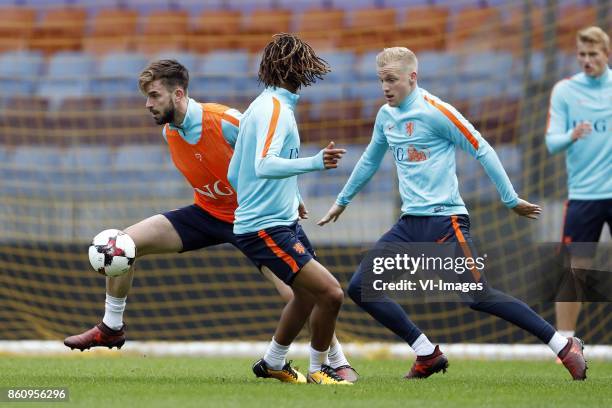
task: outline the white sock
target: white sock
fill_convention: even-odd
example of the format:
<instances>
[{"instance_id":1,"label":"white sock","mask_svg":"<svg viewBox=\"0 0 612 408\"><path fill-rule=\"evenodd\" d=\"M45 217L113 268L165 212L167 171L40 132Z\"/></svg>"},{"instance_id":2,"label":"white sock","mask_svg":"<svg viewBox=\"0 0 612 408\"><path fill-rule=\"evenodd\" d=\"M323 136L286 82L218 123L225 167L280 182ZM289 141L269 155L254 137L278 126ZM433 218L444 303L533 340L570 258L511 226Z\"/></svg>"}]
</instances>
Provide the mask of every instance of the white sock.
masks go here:
<instances>
[{"instance_id":1,"label":"white sock","mask_svg":"<svg viewBox=\"0 0 612 408\"><path fill-rule=\"evenodd\" d=\"M432 354L436 348L434 346L425 335L426 334L421 334L415 341L411 346L415 352L417 356L426 356Z\"/></svg>"},{"instance_id":2,"label":"white sock","mask_svg":"<svg viewBox=\"0 0 612 408\"><path fill-rule=\"evenodd\" d=\"M118 330L122 328L123 324L123 315L126 305L126 301L127 297L119 298L114 297L106 293L105 308L105 313L103 319L103 323L110 328L114 330Z\"/></svg>"},{"instance_id":3,"label":"white sock","mask_svg":"<svg viewBox=\"0 0 612 408\"><path fill-rule=\"evenodd\" d=\"M329 362L328 363L331 367L336 368L347 365L350 365L343 352L342 346L339 342L335 342L337 343L332 344L329 350L328 358Z\"/></svg>"},{"instance_id":4,"label":"white sock","mask_svg":"<svg viewBox=\"0 0 612 408\"><path fill-rule=\"evenodd\" d=\"M567 345L569 340L564 336L561 333L563 332L555 332L555 333L550 341L549 341L548 345L555 354L556 355L558 355L561 350Z\"/></svg>"},{"instance_id":5,"label":"white sock","mask_svg":"<svg viewBox=\"0 0 612 408\"><path fill-rule=\"evenodd\" d=\"M273 337L265 353L263 358L266 363L268 367L274 370L281 370L286 362L285 358L288 352L290 346L288 344L287 346L281 345L275 341L274 337Z\"/></svg>"},{"instance_id":6,"label":"white sock","mask_svg":"<svg viewBox=\"0 0 612 408\"><path fill-rule=\"evenodd\" d=\"M575 331L571 330L558 330L558 332L561 336L566 337L574 337L575 333Z\"/></svg>"},{"instance_id":7,"label":"white sock","mask_svg":"<svg viewBox=\"0 0 612 408\"><path fill-rule=\"evenodd\" d=\"M320 370L322 365L326 362L328 357L329 349L322 351L315 350L311 345L310 347L310 363L309 372L313 373Z\"/></svg>"}]
</instances>

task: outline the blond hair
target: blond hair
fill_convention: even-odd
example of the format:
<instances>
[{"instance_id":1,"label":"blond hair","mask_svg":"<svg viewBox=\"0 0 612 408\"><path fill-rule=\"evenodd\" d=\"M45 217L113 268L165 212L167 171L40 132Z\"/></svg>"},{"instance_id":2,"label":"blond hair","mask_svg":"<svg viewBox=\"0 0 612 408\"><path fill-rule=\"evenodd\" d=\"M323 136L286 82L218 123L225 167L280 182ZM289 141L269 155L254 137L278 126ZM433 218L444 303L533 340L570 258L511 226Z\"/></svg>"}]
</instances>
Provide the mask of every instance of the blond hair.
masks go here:
<instances>
[{"instance_id":1,"label":"blond hair","mask_svg":"<svg viewBox=\"0 0 612 408\"><path fill-rule=\"evenodd\" d=\"M595 26L591 26L578 31L577 36L577 43L588 43L602 46L603 49L607 54L610 50L610 39L608 35L599 27Z\"/></svg>"},{"instance_id":2,"label":"blond hair","mask_svg":"<svg viewBox=\"0 0 612 408\"><path fill-rule=\"evenodd\" d=\"M411 72L415 72L418 71L418 61L416 55L409 49L405 47L392 47L390 48L386 48L378 54L376 58L376 62L378 67L382 67L390 63L395 62L400 62L403 68L405 68Z\"/></svg>"}]
</instances>

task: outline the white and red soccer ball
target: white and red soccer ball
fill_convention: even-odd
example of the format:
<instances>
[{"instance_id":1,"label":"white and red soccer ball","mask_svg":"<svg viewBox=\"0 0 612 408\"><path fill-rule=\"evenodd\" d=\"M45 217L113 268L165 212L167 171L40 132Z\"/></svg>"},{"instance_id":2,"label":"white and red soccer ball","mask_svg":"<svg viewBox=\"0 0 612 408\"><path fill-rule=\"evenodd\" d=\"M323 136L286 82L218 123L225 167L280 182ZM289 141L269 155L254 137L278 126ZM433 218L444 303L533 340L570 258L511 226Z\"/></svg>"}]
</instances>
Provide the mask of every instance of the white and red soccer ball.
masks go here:
<instances>
[{"instance_id":1,"label":"white and red soccer ball","mask_svg":"<svg viewBox=\"0 0 612 408\"><path fill-rule=\"evenodd\" d=\"M111 277L119 276L127 272L134 262L136 254L136 247L134 242L130 236L120 230L114 229L109 229L101 232L95 236L89 249L89 258L91 265L98 273Z\"/></svg>"}]
</instances>

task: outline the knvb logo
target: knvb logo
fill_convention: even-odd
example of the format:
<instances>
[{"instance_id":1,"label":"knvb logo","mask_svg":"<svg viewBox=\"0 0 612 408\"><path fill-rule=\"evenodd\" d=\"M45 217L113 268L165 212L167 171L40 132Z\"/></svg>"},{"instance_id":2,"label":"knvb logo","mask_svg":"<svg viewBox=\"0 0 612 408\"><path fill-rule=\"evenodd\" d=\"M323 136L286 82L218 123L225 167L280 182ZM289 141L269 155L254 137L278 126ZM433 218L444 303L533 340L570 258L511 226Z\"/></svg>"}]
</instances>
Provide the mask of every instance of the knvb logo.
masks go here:
<instances>
[{"instance_id":1,"label":"knvb logo","mask_svg":"<svg viewBox=\"0 0 612 408\"><path fill-rule=\"evenodd\" d=\"M210 185L211 184L207 184L202 187L202 189L198 188L193 189L200 194L213 199L216 200L220 197L217 196L229 196L235 193L229 186L222 184L221 180L217 180L212 186L212 189Z\"/></svg>"},{"instance_id":2,"label":"knvb logo","mask_svg":"<svg viewBox=\"0 0 612 408\"><path fill-rule=\"evenodd\" d=\"M294 244L293 249L299 254L305 254L305 248L302 243L298 242Z\"/></svg>"},{"instance_id":3,"label":"knvb logo","mask_svg":"<svg viewBox=\"0 0 612 408\"><path fill-rule=\"evenodd\" d=\"M407 122L405 126L406 130L406 132L409 137L413 135L414 129L414 122L410 121L408 122Z\"/></svg>"}]
</instances>

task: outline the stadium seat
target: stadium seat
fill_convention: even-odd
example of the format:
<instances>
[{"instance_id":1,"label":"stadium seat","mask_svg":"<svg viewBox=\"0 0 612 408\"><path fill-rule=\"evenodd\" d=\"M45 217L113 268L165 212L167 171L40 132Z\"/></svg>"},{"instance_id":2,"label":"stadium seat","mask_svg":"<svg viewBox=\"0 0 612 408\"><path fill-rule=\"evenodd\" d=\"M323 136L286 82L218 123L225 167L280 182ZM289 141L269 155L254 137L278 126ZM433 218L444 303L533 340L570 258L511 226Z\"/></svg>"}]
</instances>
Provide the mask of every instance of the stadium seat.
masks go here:
<instances>
[{"instance_id":1,"label":"stadium seat","mask_svg":"<svg viewBox=\"0 0 612 408\"><path fill-rule=\"evenodd\" d=\"M522 7L514 7L511 11L508 17L503 23L501 27L501 35L504 41L499 41L497 45L497 49L506 50L511 52L517 56L524 52L524 42L523 33L525 32L524 21L524 13ZM531 44L532 50L541 50L544 45L544 26L543 22L545 8L533 7L529 17L529 21L531 26L530 31L527 36Z\"/></svg>"},{"instance_id":2,"label":"stadium seat","mask_svg":"<svg viewBox=\"0 0 612 408\"><path fill-rule=\"evenodd\" d=\"M380 83L377 81L368 80L368 81L357 82L348 87L349 98L356 99L360 99L362 103L361 117L365 119L371 118L373 121L378 110L385 102L383 98L383 95Z\"/></svg>"},{"instance_id":3,"label":"stadium seat","mask_svg":"<svg viewBox=\"0 0 612 408\"><path fill-rule=\"evenodd\" d=\"M283 9L292 10L297 16L308 10L315 8L320 8L324 7L326 0L275 0L275 5L279 8Z\"/></svg>"},{"instance_id":4,"label":"stadium seat","mask_svg":"<svg viewBox=\"0 0 612 408\"><path fill-rule=\"evenodd\" d=\"M116 9L102 9L94 16L89 25L89 30L83 40L83 50L98 55L113 52L127 52L132 45L132 39L136 32L136 28L138 20L138 11L122 8Z\"/></svg>"},{"instance_id":5,"label":"stadium seat","mask_svg":"<svg viewBox=\"0 0 612 408\"><path fill-rule=\"evenodd\" d=\"M139 73L147 64L147 59L144 55L137 53L109 53L103 57L98 65L96 74L91 83L91 91L98 95L104 96L127 95L138 94L137 80Z\"/></svg>"},{"instance_id":6,"label":"stadium seat","mask_svg":"<svg viewBox=\"0 0 612 408\"><path fill-rule=\"evenodd\" d=\"M196 17L193 24L192 33L198 34L215 35L236 35L242 30L242 13L238 10L220 10L212 10L203 12Z\"/></svg>"},{"instance_id":7,"label":"stadium seat","mask_svg":"<svg viewBox=\"0 0 612 408\"><path fill-rule=\"evenodd\" d=\"M354 53L350 51L337 51L333 52L329 51L324 51L316 53L322 58L330 64L331 72L324 76L326 82L343 83L352 81L354 79L355 75L354 67L357 59Z\"/></svg>"},{"instance_id":8,"label":"stadium seat","mask_svg":"<svg viewBox=\"0 0 612 408\"><path fill-rule=\"evenodd\" d=\"M349 11L368 8L369 9L376 7L380 5L380 0L330 0L327 4L332 7L335 8Z\"/></svg>"},{"instance_id":9,"label":"stadium seat","mask_svg":"<svg viewBox=\"0 0 612 408\"><path fill-rule=\"evenodd\" d=\"M576 43L576 35L577 31L583 28L597 23L597 10L595 6L579 5L574 4L563 7L560 11L560 16L557 21L557 46L562 49L569 52L575 51ZM608 17L608 24L610 24L610 17Z\"/></svg>"},{"instance_id":10,"label":"stadium seat","mask_svg":"<svg viewBox=\"0 0 612 408\"><path fill-rule=\"evenodd\" d=\"M276 5L274 0L226 0L224 6L232 10L239 10L247 15L255 10L271 9Z\"/></svg>"},{"instance_id":11,"label":"stadium seat","mask_svg":"<svg viewBox=\"0 0 612 408\"><path fill-rule=\"evenodd\" d=\"M364 9L357 9L349 13L346 27L342 34L340 41L339 46L344 49L348 48L360 53L370 50L380 50L389 44L391 39L395 34L397 26L397 10L393 8L368 8Z\"/></svg>"},{"instance_id":12,"label":"stadium seat","mask_svg":"<svg viewBox=\"0 0 612 408\"><path fill-rule=\"evenodd\" d=\"M378 81L376 60L376 57L379 52L378 50L369 52L360 56L356 64L355 68L356 74L358 79L362 80Z\"/></svg>"},{"instance_id":13,"label":"stadium seat","mask_svg":"<svg viewBox=\"0 0 612 408\"><path fill-rule=\"evenodd\" d=\"M187 43L187 37L189 29L189 18L188 13L184 10L173 10L169 11L154 11L142 18L140 34L135 37L134 42L135 49L146 54L153 54L162 50L182 50L186 49Z\"/></svg>"},{"instance_id":14,"label":"stadium seat","mask_svg":"<svg viewBox=\"0 0 612 408\"><path fill-rule=\"evenodd\" d=\"M32 51L19 51L17 52L8 52L0 55L0 86L5 95L12 95L16 94L29 95L34 91L38 76L42 73L42 69L44 60L40 52Z\"/></svg>"},{"instance_id":15,"label":"stadium seat","mask_svg":"<svg viewBox=\"0 0 612 408\"><path fill-rule=\"evenodd\" d=\"M429 6L427 7L409 7L401 21L399 28L395 32L393 44L403 44L415 52L419 52L423 50L443 50L446 45L446 33L449 17L449 10L446 8Z\"/></svg>"},{"instance_id":16,"label":"stadium seat","mask_svg":"<svg viewBox=\"0 0 612 408\"><path fill-rule=\"evenodd\" d=\"M278 9L272 10L261 10L259 9L254 11L249 15L243 28L242 36L239 41L242 47L255 52L261 51L270 41L275 33L286 32L292 31L291 27L293 15L291 11Z\"/></svg>"},{"instance_id":17,"label":"stadium seat","mask_svg":"<svg viewBox=\"0 0 612 408\"><path fill-rule=\"evenodd\" d=\"M84 96L89 91L89 82L95 67L95 61L92 56L78 52L61 51L53 55L49 61L46 75L39 83L36 93L39 96L48 98L51 104L50 107L53 110L59 108L62 99L66 97Z\"/></svg>"},{"instance_id":18,"label":"stadium seat","mask_svg":"<svg viewBox=\"0 0 612 408\"><path fill-rule=\"evenodd\" d=\"M87 14L85 9L77 7L75 7L49 9L44 15L41 21L35 26L28 46L32 49L37 49L49 54L62 50L77 51L82 49L82 42L85 29Z\"/></svg>"},{"instance_id":19,"label":"stadium seat","mask_svg":"<svg viewBox=\"0 0 612 408\"><path fill-rule=\"evenodd\" d=\"M225 5L225 0L208 0L204 1L200 0L181 0L180 5L181 9L187 10L190 15L196 15L206 11L215 11L223 9Z\"/></svg>"},{"instance_id":20,"label":"stadium seat","mask_svg":"<svg viewBox=\"0 0 612 408\"><path fill-rule=\"evenodd\" d=\"M459 56L455 53L445 51L441 52L431 51L417 54L419 67L418 78L419 83L435 94L439 90L446 88L451 88L457 81L457 77L451 73L454 71L449 67L459 67Z\"/></svg>"},{"instance_id":21,"label":"stadium seat","mask_svg":"<svg viewBox=\"0 0 612 408\"><path fill-rule=\"evenodd\" d=\"M307 10L297 16L296 28L300 36L311 44L316 50L323 49L335 48L341 35L344 26L345 14L343 10L333 9L313 9Z\"/></svg>"},{"instance_id":22,"label":"stadium seat","mask_svg":"<svg viewBox=\"0 0 612 408\"><path fill-rule=\"evenodd\" d=\"M8 50L23 49L27 47L27 40L30 36L33 30L36 20L36 9L27 7L18 7L4 6L0 8L0 51Z\"/></svg>"},{"instance_id":23,"label":"stadium seat","mask_svg":"<svg viewBox=\"0 0 612 408\"><path fill-rule=\"evenodd\" d=\"M472 52L479 50L491 50L496 48L497 44L500 40L502 19L500 9L489 7L470 7L461 10L452 17L452 28L451 35L447 35L447 49L454 50L464 50Z\"/></svg>"}]
</instances>

